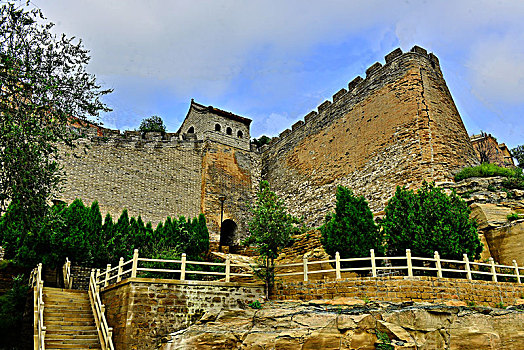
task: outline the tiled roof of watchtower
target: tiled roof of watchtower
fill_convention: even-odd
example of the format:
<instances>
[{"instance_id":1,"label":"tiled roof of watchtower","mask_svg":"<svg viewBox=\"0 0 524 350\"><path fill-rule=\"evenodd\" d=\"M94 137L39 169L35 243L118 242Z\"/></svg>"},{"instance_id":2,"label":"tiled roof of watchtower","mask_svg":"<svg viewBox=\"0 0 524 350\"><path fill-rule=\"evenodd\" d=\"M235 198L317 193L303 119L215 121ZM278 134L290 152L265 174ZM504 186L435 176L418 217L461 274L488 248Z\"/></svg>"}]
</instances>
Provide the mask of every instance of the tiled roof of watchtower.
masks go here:
<instances>
[{"instance_id":1,"label":"tiled roof of watchtower","mask_svg":"<svg viewBox=\"0 0 524 350\"><path fill-rule=\"evenodd\" d=\"M205 106L194 101L194 99L191 99L191 105L190 109L195 108L196 110L204 112L205 111L218 115L234 120L238 121L246 125L247 126L249 126L252 121L251 119L247 118L234 114L230 112L219 109L212 106Z\"/></svg>"}]
</instances>

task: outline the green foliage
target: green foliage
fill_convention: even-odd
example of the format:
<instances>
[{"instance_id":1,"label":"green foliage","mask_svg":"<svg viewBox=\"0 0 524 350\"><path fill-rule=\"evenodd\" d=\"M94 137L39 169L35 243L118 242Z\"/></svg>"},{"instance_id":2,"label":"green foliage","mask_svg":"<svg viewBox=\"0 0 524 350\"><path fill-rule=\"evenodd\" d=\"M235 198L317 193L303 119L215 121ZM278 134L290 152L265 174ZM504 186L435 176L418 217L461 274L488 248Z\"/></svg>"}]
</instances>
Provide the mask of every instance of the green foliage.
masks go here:
<instances>
[{"instance_id":1,"label":"green foliage","mask_svg":"<svg viewBox=\"0 0 524 350\"><path fill-rule=\"evenodd\" d=\"M508 215L507 216L507 220L510 221L518 220L519 218L519 214L517 213L512 213Z\"/></svg>"},{"instance_id":2,"label":"green foliage","mask_svg":"<svg viewBox=\"0 0 524 350\"><path fill-rule=\"evenodd\" d=\"M252 143L257 147L259 148L266 144L270 144L269 143L271 140L272 139L265 135L263 135L257 139L255 138L253 138Z\"/></svg>"},{"instance_id":3,"label":"green foliage","mask_svg":"<svg viewBox=\"0 0 524 350\"><path fill-rule=\"evenodd\" d=\"M506 307L503 301L500 302L496 303L495 303L494 307L497 308L506 309Z\"/></svg>"},{"instance_id":4,"label":"green foliage","mask_svg":"<svg viewBox=\"0 0 524 350\"><path fill-rule=\"evenodd\" d=\"M335 213L327 216L325 224L320 229L322 233L322 243L327 253L333 257L338 250L342 258L366 257L370 255L370 249L374 249L377 254L384 254L383 236L374 221L373 216L367 202L363 196L356 197L351 190L340 185L337 189L336 198L337 199Z\"/></svg>"},{"instance_id":5,"label":"green foliage","mask_svg":"<svg viewBox=\"0 0 524 350\"><path fill-rule=\"evenodd\" d=\"M265 181L261 181L258 189L255 206L252 209L253 218L248 225L250 236L243 242L246 244L251 244L255 245L262 261L259 265L266 283L266 292L268 293L274 282L274 260L278 257L279 251L290 242L291 234L300 233L303 228L298 226L300 220L287 213L287 210L282 200L278 198L276 194L270 190L269 182Z\"/></svg>"},{"instance_id":6,"label":"green foliage","mask_svg":"<svg viewBox=\"0 0 524 350\"><path fill-rule=\"evenodd\" d=\"M383 231L386 236L388 247L388 254L392 256L405 255L405 249L411 249L413 256L432 257L435 251L439 251L441 257L460 260L464 257L461 254L465 253L472 259L478 259L482 250L482 246L477 233L476 224L473 220L469 219L470 209L462 199L453 192L450 196L446 195L441 188L424 182L422 187L416 192L398 186L395 194L390 200L385 210L386 214L382 222Z\"/></svg>"},{"instance_id":7,"label":"green foliage","mask_svg":"<svg viewBox=\"0 0 524 350\"><path fill-rule=\"evenodd\" d=\"M502 182L502 186L507 189L524 189L524 178L523 169L521 168L515 168L511 170L513 170L513 175L509 176Z\"/></svg>"},{"instance_id":8,"label":"green foliage","mask_svg":"<svg viewBox=\"0 0 524 350\"><path fill-rule=\"evenodd\" d=\"M377 329L376 331L377 339L379 342L376 347L377 349L382 350L394 350L394 346L391 343L391 341L387 333L383 332L382 332Z\"/></svg>"},{"instance_id":9,"label":"green foliage","mask_svg":"<svg viewBox=\"0 0 524 350\"><path fill-rule=\"evenodd\" d=\"M151 223L144 224L141 218L130 217L125 209L115 224L108 213L103 223L98 203L94 201L90 207L86 207L79 198L69 205L57 205L51 208L48 215L38 231L31 232L25 236L20 234L18 219L20 208L13 203L0 219L0 244L5 247L6 258L12 258L21 265L33 267L40 262L52 267L60 267L64 262L66 257L78 264L90 266L104 266L108 263L116 264L121 256L126 260L131 259L134 249L139 249L142 256L170 259L179 258L182 253L186 253L188 260L199 260L209 248L209 235L204 214L189 221L182 217L176 219L168 218L154 230Z\"/></svg>"},{"instance_id":10,"label":"green foliage","mask_svg":"<svg viewBox=\"0 0 524 350\"><path fill-rule=\"evenodd\" d=\"M254 309L261 309L262 307L262 305L259 300L256 300L248 304L248 306Z\"/></svg>"},{"instance_id":11,"label":"green foliage","mask_svg":"<svg viewBox=\"0 0 524 350\"><path fill-rule=\"evenodd\" d=\"M512 157L516 159L518 162L518 164L519 168L524 169L524 145L520 145L515 148L512 149L511 152Z\"/></svg>"},{"instance_id":12,"label":"green foliage","mask_svg":"<svg viewBox=\"0 0 524 350\"><path fill-rule=\"evenodd\" d=\"M143 119L140 125L139 130L139 131L144 132L159 132L164 133L166 132L166 128L161 117L157 116L151 116L151 117Z\"/></svg>"},{"instance_id":13,"label":"green foliage","mask_svg":"<svg viewBox=\"0 0 524 350\"><path fill-rule=\"evenodd\" d=\"M467 167L463 169L455 175L455 181L459 181L465 179L473 177L483 177L500 176L509 177L516 176L516 173L514 169L500 167L494 164L486 163L481 164L481 165L473 167Z\"/></svg>"},{"instance_id":14,"label":"green foliage","mask_svg":"<svg viewBox=\"0 0 524 350\"><path fill-rule=\"evenodd\" d=\"M39 9L29 10L12 2L3 2L0 8L0 148L0 163L2 167L0 174L0 213L5 213L10 202L19 208L16 220L19 226L20 241L26 240L26 235L37 235L41 227L40 223L48 214L47 202L51 193L57 190L61 179L57 162L59 158L58 145L64 143L71 146L76 134L67 127L71 121L84 122L88 116L97 116L99 112L110 110L98 99L112 90L101 90L94 77L86 72L86 67L90 59L89 51L84 48L81 41L51 33L53 23L48 23ZM30 236L27 240L35 240Z\"/></svg>"},{"instance_id":15,"label":"green foliage","mask_svg":"<svg viewBox=\"0 0 524 350\"><path fill-rule=\"evenodd\" d=\"M24 310L29 288L22 275L20 275L14 278L14 279L12 288L0 297L0 339L2 339L0 349L19 349Z\"/></svg>"}]
</instances>

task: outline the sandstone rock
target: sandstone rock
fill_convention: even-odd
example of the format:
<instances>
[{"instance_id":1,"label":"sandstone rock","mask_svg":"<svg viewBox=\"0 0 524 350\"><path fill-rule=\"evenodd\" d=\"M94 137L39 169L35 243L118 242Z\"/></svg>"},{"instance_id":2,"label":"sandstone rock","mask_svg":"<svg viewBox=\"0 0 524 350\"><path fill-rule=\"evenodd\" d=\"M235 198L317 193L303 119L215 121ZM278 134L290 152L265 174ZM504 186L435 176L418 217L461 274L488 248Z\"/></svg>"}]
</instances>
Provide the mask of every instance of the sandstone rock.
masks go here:
<instances>
[{"instance_id":1,"label":"sandstone rock","mask_svg":"<svg viewBox=\"0 0 524 350\"><path fill-rule=\"evenodd\" d=\"M521 349L524 342L524 310L515 309L494 311L488 308L475 309L452 306L439 306L423 304L404 305L399 303L376 304L372 307L362 306L323 307L301 303L274 303L270 302L261 310L236 310L232 312L220 312L215 321L196 324L183 331L171 334L169 341L161 346L161 350L188 349L343 349L353 350L376 349L378 344L377 331L385 332L395 349Z\"/></svg>"},{"instance_id":2,"label":"sandstone rock","mask_svg":"<svg viewBox=\"0 0 524 350\"><path fill-rule=\"evenodd\" d=\"M498 205L489 203L476 203L471 205L471 209L472 211L470 217L477 221L479 230L483 230L490 227L496 227L507 224L507 216L512 213L512 209L508 207Z\"/></svg>"},{"instance_id":3,"label":"sandstone rock","mask_svg":"<svg viewBox=\"0 0 524 350\"><path fill-rule=\"evenodd\" d=\"M491 255L498 263L506 265L513 265L512 260L516 260L519 266L524 266L524 221L520 220L512 223L507 223L503 226L495 228L484 229L484 235L490 248Z\"/></svg>"}]
</instances>

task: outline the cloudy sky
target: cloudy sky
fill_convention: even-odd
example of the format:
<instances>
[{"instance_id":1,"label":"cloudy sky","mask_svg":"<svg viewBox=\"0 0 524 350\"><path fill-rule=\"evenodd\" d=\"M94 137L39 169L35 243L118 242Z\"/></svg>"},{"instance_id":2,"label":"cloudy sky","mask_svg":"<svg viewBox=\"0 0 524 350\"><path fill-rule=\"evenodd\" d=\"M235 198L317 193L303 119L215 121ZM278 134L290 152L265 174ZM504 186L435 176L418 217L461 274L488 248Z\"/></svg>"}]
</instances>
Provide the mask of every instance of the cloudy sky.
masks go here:
<instances>
[{"instance_id":1,"label":"cloudy sky","mask_svg":"<svg viewBox=\"0 0 524 350\"><path fill-rule=\"evenodd\" d=\"M41 8L50 21L56 23L55 31L82 38L92 57L89 69L106 88L114 88L114 93L104 99L114 111L100 117L106 127L122 129L136 129L143 118L158 114L163 118L169 131L176 131L186 115L191 98L205 105L212 105L253 119L251 133L255 138L263 134L274 136L300 119L358 75L365 75L366 68L397 47L407 51L416 44L439 56L443 73L469 133L488 132L511 147L524 143L524 0L459 0L407 1L271 0L31 0L32 4Z\"/></svg>"}]
</instances>

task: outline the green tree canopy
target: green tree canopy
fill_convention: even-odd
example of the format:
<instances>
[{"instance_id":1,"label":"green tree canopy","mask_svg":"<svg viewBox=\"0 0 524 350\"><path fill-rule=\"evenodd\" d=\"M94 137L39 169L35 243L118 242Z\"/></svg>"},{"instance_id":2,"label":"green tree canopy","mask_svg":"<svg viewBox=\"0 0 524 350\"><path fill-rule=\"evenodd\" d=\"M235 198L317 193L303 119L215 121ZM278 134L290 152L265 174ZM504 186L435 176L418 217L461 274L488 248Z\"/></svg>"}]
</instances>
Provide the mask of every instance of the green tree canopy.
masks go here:
<instances>
[{"instance_id":1,"label":"green tree canopy","mask_svg":"<svg viewBox=\"0 0 524 350\"><path fill-rule=\"evenodd\" d=\"M256 196L256 202L252 209L253 216L248 226L250 236L243 243L255 245L263 261L261 266L263 277L266 283L266 292L268 294L274 280L274 260L278 257L279 251L289 243L293 233L298 233L302 228L298 226L300 220L287 213L287 210L282 199L281 199L271 190L268 181L261 181Z\"/></svg>"},{"instance_id":2,"label":"green tree canopy","mask_svg":"<svg viewBox=\"0 0 524 350\"><path fill-rule=\"evenodd\" d=\"M356 197L351 190L345 187L339 186L336 193L336 201L335 213L327 216L325 224L320 228L322 235L322 243L327 253L333 256L339 251L341 258L367 257L370 253L370 249L374 249L377 254L384 254L384 241L383 236L373 219L373 215L370 210L367 202L363 196Z\"/></svg>"},{"instance_id":3,"label":"green tree canopy","mask_svg":"<svg viewBox=\"0 0 524 350\"><path fill-rule=\"evenodd\" d=\"M0 8L0 160L2 170L0 174L0 213L5 212L9 203L15 203L16 207L23 209L17 212L22 234L36 230L32 226L43 220L36 220L48 214L46 203L51 193L58 189L60 179L58 161L59 157L58 146L61 142L71 146L76 134L67 125L84 121L90 116L98 116L99 112L110 110L98 99L112 90L102 90L97 84L94 76L87 73L85 68L90 59L89 51L84 48L81 40L51 33L53 23L47 23L39 9L28 10L13 3L3 3Z\"/></svg>"},{"instance_id":4,"label":"green tree canopy","mask_svg":"<svg viewBox=\"0 0 524 350\"><path fill-rule=\"evenodd\" d=\"M139 131L144 132L160 132L165 133L166 129L166 128L161 117L157 116L151 116L151 117L143 119L140 125L139 130Z\"/></svg>"},{"instance_id":5,"label":"green tree canopy","mask_svg":"<svg viewBox=\"0 0 524 350\"><path fill-rule=\"evenodd\" d=\"M258 147L261 147L266 144L270 144L269 143L271 140L271 138L265 135L263 135L258 138L253 138L252 143Z\"/></svg>"},{"instance_id":6,"label":"green tree canopy","mask_svg":"<svg viewBox=\"0 0 524 350\"><path fill-rule=\"evenodd\" d=\"M518 165L519 167L524 169L524 145L519 145L511 150L511 155L518 161Z\"/></svg>"},{"instance_id":7,"label":"green tree canopy","mask_svg":"<svg viewBox=\"0 0 524 350\"><path fill-rule=\"evenodd\" d=\"M424 257L432 257L435 251L439 252L442 257L460 260L465 252L471 259L478 259L482 250L482 244L478 236L476 222L469 218L470 210L466 203L458 196L454 192L450 195L445 194L442 189L431 184L424 182L422 187L416 192L398 186L395 195L391 198L385 210L386 215L381 223L387 240L389 254L393 256L404 255L406 249L411 249L413 255Z\"/></svg>"}]
</instances>

